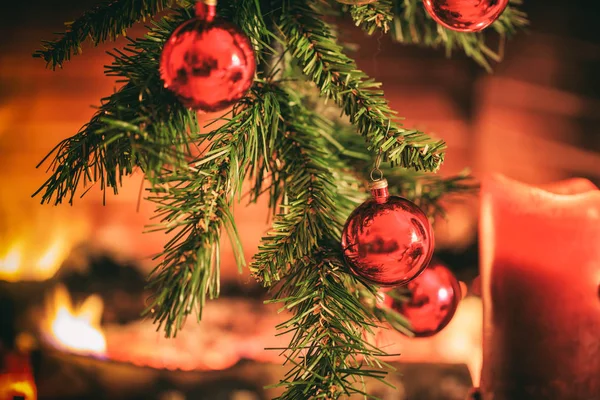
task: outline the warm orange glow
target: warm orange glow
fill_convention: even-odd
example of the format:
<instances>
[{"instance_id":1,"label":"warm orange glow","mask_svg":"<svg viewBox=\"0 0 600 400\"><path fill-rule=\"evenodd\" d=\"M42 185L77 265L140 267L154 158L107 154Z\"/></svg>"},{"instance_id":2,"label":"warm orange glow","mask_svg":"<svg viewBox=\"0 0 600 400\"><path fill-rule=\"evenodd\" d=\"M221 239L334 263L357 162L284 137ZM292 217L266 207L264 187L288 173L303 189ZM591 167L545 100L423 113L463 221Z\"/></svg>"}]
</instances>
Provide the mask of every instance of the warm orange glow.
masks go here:
<instances>
[{"instance_id":1,"label":"warm orange glow","mask_svg":"<svg viewBox=\"0 0 600 400\"><path fill-rule=\"evenodd\" d=\"M60 240L56 240L46 251L39 259L36 265L35 270L40 273L40 275L52 276L56 271L60 265L64 258L65 254L65 247L64 242Z\"/></svg>"},{"instance_id":2,"label":"warm orange glow","mask_svg":"<svg viewBox=\"0 0 600 400\"><path fill-rule=\"evenodd\" d=\"M28 355L21 354L14 352L7 352L3 354L2 362L0 366L0 400L21 398L25 400L37 400L37 389L32 374L31 367Z\"/></svg>"},{"instance_id":3,"label":"warm orange glow","mask_svg":"<svg viewBox=\"0 0 600 400\"><path fill-rule=\"evenodd\" d=\"M373 344L391 354L399 354L399 356L390 357L387 361L443 363L462 364L467 365L471 373L473 382L476 386L480 379L482 352L482 303L480 297L468 296L461 301L453 318L446 328L434 336L423 338L409 338L397 332L391 328L380 330Z\"/></svg>"},{"instance_id":4,"label":"warm orange glow","mask_svg":"<svg viewBox=\"0 0 600 400\"><path fill-rule=\"evenodd\" d=\"M12 282L22 280L46 280L52 277L58 270L68 254L69 248L67 241L64 237L59 235L47 248L40 252L31 249L23 244L24 241L17 241L8 247L4 254L0 251L0 280L3 280Z\"/></svg>"},{"instance_id":5,"label":"warm orange glow","mask_svg":"<svg viewBox=\"0 0 600 400\"><path fill-rule=\"evenodd\" d=\"M6 253L0 260L0 279L10 281L18 280L20 270L21 260L21 253L22 255L21 247L22 247L20 243L16 243L9 247L8 251Z\"/></svg>"},{"instance_id":6,"label":"warm orange glow","mask_svg":"<svg viewBox=\"0 0 600 400\"><path fill-rule=\"evenodd\" d=\"M106 342L104 334L100 326L100 322L103 309L102 299L97 295L90 295L79 307L74 307L70 296L66 288L62 285L58 285L46 301L46 314L42 327L42 331L48 341L56 348L74 353L101 356L106 353Z\"/></svg>"},{"instance_id":7,"label":"warm orange glow","mask_svg":"<svg viewBox=\"0 0 600 400\"><path fill-rule=\"evenodd\" d=\"M461 302L453 319L447 328L440 333L440 337L436 344L437 350L440 354L445 354L453 362L463 363L467 365L471 374L472 380L476 388L479 384L481 370L482 352L482 339L481 335L482 329L482 303L480 298L476 297L467 297Z\"/></svg>"},{"instance_id":8,"label":"warm orange glow","mask_svg":"<svg viewBox=\"0 0 600 400\"><path fill-rule=\"evenodd\" d=\"M35 400L37 397L37 391L33 382L33 378L31 376L23 374L2 374L0 377L0 399L9 399L21 397L27 400Z\"/></svg>"}]
</instances>

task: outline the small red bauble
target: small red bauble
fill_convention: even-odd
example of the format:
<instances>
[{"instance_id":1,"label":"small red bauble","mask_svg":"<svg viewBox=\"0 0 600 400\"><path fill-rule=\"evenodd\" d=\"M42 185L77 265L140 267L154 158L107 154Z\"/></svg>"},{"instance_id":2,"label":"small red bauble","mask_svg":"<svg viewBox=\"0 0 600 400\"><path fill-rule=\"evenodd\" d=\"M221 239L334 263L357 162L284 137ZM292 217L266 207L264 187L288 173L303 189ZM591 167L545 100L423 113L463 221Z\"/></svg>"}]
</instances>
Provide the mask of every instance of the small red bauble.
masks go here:
<instances>
[{"instance_id":1,"label":"small red bauble","mask_svg":"<svg viewBox=\"0 0 600 400\"><path fill-rule=\"evenodd\" d=\"M507 7L509 0L424 0L423 3L425 8L432 18L438 23L449 29L462 32L475 32L483 30L494 22Z\"/></svg>"},{"instance_id":2,"label":"small red bauble","mask_svg":"<svg viewBox=\"0 0 600 400\"><path fill-rule=\"evenodd\" d=\"M448 325L454 315L462 296L462 290L459 282L451 271L440 263L433 263L421 274L407 285L406 291L409 299L405 301L395 299L386 294L384 300L384 305L403 315L411 323L411 331L418 337L429 337L439 332Z\"/></svg>"},{"instance_id":3,"label":"small red bauble","mask_svg":"<svg viewBox=\"0 0 600 400\"><path fill-rule=\"evenodd\" d=\"M342 235L342 246L344 258L354 273L372 283L382 286L396 286L405 284L419 275L428 264L433 254L434 242L432 229L427 217L418 206L406 199L398 196L389 196L386 180L375 181L371 189L373 198L365 202L352 212L344 227Z\"/></svg>"},{"instance_id":4,"label":"small red bauble","mask_svg":"<svg viewBox=\"0 0 600 400\"><path fill-rule=\"evenodd\" d=\"M214 18L214 7L197 2L197 17L186 22L177 28L165 43L160 59L160 74L166 88L172 90L186 107L205 112L212 112L225 109L241 99L252 85L254 77L256 65L253 49L249 39L232 24Z\"/></svg>"}]
</instances>

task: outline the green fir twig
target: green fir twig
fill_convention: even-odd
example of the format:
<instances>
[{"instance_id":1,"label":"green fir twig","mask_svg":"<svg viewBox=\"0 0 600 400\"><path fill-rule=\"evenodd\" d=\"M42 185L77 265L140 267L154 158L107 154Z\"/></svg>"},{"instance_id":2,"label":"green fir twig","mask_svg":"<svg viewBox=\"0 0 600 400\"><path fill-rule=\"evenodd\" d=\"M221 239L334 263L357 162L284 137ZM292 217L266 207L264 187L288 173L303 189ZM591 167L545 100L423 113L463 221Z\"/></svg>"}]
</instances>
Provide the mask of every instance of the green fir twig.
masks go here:
<instances>
[{"instance_id":1,"label":"green fir twig","mask_svg":"<svg viewBox=\"0 0 600 400\"><path fill-rule=\"evenodd\" d=\"M312 255L309 262L298 260L294 265L282 289L275 293L275 301L283 304L283 309L292 311L293 316L277 328L283 333L291 332L292 338L289 347L284 353L291 369L277 386L285 386L285 392L275 400L300 400L316 398L327 399L347 398L352 395L360 395L366 398L377 398L365 391L365 379L374 379L389 385L385 380L386 370L392 368L381 360L388 354L369 343L366 338L379 323L372 309L364 305L357 296L356 289L360 288L374 298L374 288L367 287L346 272L346 268L341 261L339 252L323 251Z\"/></svg>"},{"instance_id":2,"label":"green fir twig","mask_svg":"<svg viewBox=\"0 0 600 400\"><path fill-rule=\"evenodd\" d=\"M186 168L185 156L188 152L188 145L198 130L195 113L183 107L171 92L165 89L159 76L156 57L161 51L162 45L174 28L191 16L185 9L179 9L176 13L157 22L145 37L131 41L124 50L114 50L114 62L106 68L106 75L118 77L123 86L109 97L102 99L102 104L91 120L74 136L63 141L41 163L52 157L49 168L53 171L52 175L35 194L42 193L42 202L58 204L65 200L72 204L78 191L98 182L103 193L109 188L117 193L123 177L131 174L139 166L151 181L160 174L165 163L176 168Z\"/></svg>"},{"instance_id":3,"label":"green fir twig","mask_svg":"<svg viewBox=\"0 0 600 400\"><path fill-rule=\"evenodd\" d=\"M434 48L443 48L449 58L456 51L462 51L485 69L491 71L490 61L500 61L501 55L488 47L489 33L494 32L503 35L502 40L506 37L510 37L518 31L527 27L528 23L526 14L518 8L523 0L511 0L511 4L507 7L498 20L494 22L490 28L478 33L469 33L453 31L437 24L429 15L424 8L421 0L381 0L367 5L352 7L352 16L356 25L360 26L367 34L372 34L378 31L388 32L395 41L402 43Z\"/></svg>"},{"instance_id":4,"label":"green fir twig","mask_svg":"<svg viewBox=\"0 0 600 400\"><path fill-rule=\"evenodd\" d=\"M42 41L42 49L35 51L32 56L46 60L48 68L55 69L61 67L65 61L69 61L74 54L81 54L84 42L88 40L94 45L114 40L120 35L125 36L127 29L137 22L151 18L164 9L177 3L190 3L189 1L161 0L104 0L92 9L86 12L79 18L74 21L65 23L66 31L60 34L59 39Z\"/></svg>"},{"instance_id":5,"label":"green fir twig","mask_svg":"<svg viewBox=\"0 0 600 400\"><path fill-rule=\"evenodd\" d=\"M405 129L394 120L395 113L389 106L378 83L369 78L366 74L358 69L354 61L343 53L343 49L337 42L335 34L331 28L311 6L304 1L289 1L287 10L283 13L280 27L286 38L290 51L300 64L304 72L320 89L321 95L334 101L350 119L350 121L367 141L371 152L381 151L384 159L397 166L419 170L436 171L443 162L445 145L443 141L433 139L418 130Z\"/></svg>"}]
</instances>

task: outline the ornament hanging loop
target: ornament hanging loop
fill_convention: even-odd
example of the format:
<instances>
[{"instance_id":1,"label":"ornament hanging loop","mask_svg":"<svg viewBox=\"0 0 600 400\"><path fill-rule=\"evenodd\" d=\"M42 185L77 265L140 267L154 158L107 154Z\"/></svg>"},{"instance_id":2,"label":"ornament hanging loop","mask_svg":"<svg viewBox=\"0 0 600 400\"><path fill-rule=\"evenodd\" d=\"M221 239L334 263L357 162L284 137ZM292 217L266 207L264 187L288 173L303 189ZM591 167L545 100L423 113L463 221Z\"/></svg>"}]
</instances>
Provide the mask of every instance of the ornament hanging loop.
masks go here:
<instances>
[{"instance_id":1,"label":"ornament hanging loop","mask_svg":"<svg viewBox=\"0 0 600 400\"><path fill-rule=\"evenodd\" d=\"M384 149L380 148L374 162L373 168L370 173L370 177L372 182L376 182L382 180L384 180L384 176L383 172L380 168L382 162L383 156L383 150ZM391 119L389 119L388 122L388 126L386 132L386 136L389 132L391 125Z\"/></svg>"},{"instance_id":2,"label":"ornament hanging loop","mask_svg":"<svg viewBox=\"0 0 600 400\"><path fill-rule=\"evenodd\" d=\"M203 21L211 22L215 19L216 15L217 0L200 0L196 2L195 9L195 13L197 18Z\"/></svg>"},{"instance_id":3,"label":"ornament hanging loop","mask_svg":"<svg viewBox=\"0 0 600 400\"><path fill-rule=\"evenodd\" d=\"M376 157L373 168L370 173L370 177L372 181L376 181L381 180L384 178L383 172L380 168L382 160L382 150L380 149L377 156Z\"/></svg>"},{"instance_id":4,"label":"ornament hanging loop","mask_svg":"<svg viewBox=\"0 0 600 400\"><path fill-rule=\"evenodd\" d=\"M371 182L369 186L372 195L377 202L385 202L389 196L388 185L387 181L384 177L383 171L380 168L381 163L382 159L382 151L380 150L376 158L373 168L370 173Z\"/></svg>"},{"instance_id":5,"label":"ornament hanging loop","mask_svg":"<svg viewBox=\"0 0 600 400\"><path fill-rule=\"evenodd\" d=\"M369 188L373 197L378 203L382 203L386 202L389 196L388 183L384 177L383 172L380 168L381 163L382 159L382 154L381 149L377 156L375 161L374 166L370 173L371 182Z\"/></svg>"},{"instance_id":6,"label":"ornament hanging loop","mask_svg":"<svg viewBox=\"0 0 600 400\"><path fill-rule=\"evenodd\" d=\"M380 148L374 162L373 168L370 172L370 176L371 182L369 186L372 195L376 202L380 203L384 203L388 200L389 196L388 182L384 177L383 171L380 169L383 157L383 150L384 149ZM388 120L388 125L386 134L388 133L391 125L391 120Z\"/></svg>"},{"instance_id":7,"label":"ornament hanging loop","mask_svg":"<svg viewBox=\"0 0 600 400\"><path fill-rule=\"evenodd\" d=\"M373 168L370 172L370 177L371 181L375 182L384 179L383 171L376 167L377 168Z\"/></svg>"}]
</instances>

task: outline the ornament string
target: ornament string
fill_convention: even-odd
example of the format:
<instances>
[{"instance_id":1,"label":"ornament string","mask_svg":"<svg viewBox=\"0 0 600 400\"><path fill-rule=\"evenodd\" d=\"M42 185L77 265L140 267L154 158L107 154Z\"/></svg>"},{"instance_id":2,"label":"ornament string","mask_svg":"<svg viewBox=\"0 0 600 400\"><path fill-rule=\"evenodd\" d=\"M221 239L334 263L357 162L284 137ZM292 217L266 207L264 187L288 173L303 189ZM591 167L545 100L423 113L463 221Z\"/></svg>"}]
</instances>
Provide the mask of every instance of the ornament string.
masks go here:
<instances>
[{"instance_id":1,"label":"ornament string","mask_svg":"<svg viewBox=\"0 0 600 400\"><path fill-rule=\"evenodd\" d=\"M370 178L372 182L383 180L384 176L383 172L380 168L382 160L382 150L380 149L376 157L373 168L370 172Z\"/></svg>"},{"instance_id":2,"label":"ornament string","mask_svg":"<svg viewBox=\"0 0 600 400\"><path fill-rule=\"evenodd\" d=\"M383 172L380 168L383 156L383 150L380 146L377 156L376 156L372 170L370 172L370 178L372 182L375 182L384 180L384 176ZM388 119L388 124L386 132L386 137L389 132L391 125L391 119Z\"/></svg>"}]
</instances>

